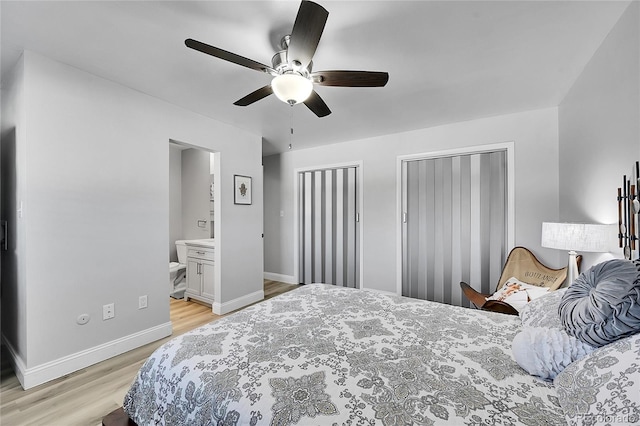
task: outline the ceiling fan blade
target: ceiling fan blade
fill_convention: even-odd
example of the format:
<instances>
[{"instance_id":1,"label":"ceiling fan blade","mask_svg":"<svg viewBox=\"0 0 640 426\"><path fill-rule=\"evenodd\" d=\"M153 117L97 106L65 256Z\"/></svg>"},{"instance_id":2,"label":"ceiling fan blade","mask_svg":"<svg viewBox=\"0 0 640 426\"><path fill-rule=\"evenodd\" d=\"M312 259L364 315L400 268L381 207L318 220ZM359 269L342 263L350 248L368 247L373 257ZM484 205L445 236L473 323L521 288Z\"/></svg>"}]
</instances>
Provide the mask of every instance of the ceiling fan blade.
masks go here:
<instances>
[{"instance_id":1,"label":"ceiling fan blade","mask_svg":"<svg viewBox=\"0 0 640 426\"><path fill-rule=\"evenodd\" d=\"M301 4L290 36L290 40L287 52L287 59L290 64L306 67L309 65L318 45L328 16L328 11L321 6L311 1L303 0Z\"/></svg>"},{"instance_id":2,"label":"ceiling fan blade","mask_svg":"<svg viewBox=\"0 0 640 426\"><path fill-rule=\"evenodd\" d=\"M274 69L266 65L241 56L231 52L191 39L185 39L185 45L190 48L230 62L255 70L268 73L277 73Z\"/></svg>"},{"instance_id":3,"label":"ceiling fan blade","mask_svg":"<svg viewBox=\"0 0 640 426\"><path fill-rule=\"evenodd\" d=\"M315 72L311 74L314 83L325 86L356 87L384 87L388 81L389 77L388 72L356 71L351 71L335 70L333 71L323 71Z\"/></svg>"},{"instance_id":4,"label":"ceiling fan blade","mask_svg":"<svg viewBox=\"0 0 640 426\"><path fill-rule=\"evenodd\" d=\"M241 106L247 106L255 102L260 100L269 95L273 93L271 85L267 85L249 94L235 102L234 101L234 105Z\"/></svg>"},{"instance_id":5,"label":"ceiling fan blade","mask_svg":"<svg viewBox=\"0 0 640 426\"><path fill-rule=\"evenodd\" d=\"M318 94L314 91L312 91L310 96L303 103L315 114L319 117L324 117L332 113L326 104Z\"/></svg>"}]
</instances>

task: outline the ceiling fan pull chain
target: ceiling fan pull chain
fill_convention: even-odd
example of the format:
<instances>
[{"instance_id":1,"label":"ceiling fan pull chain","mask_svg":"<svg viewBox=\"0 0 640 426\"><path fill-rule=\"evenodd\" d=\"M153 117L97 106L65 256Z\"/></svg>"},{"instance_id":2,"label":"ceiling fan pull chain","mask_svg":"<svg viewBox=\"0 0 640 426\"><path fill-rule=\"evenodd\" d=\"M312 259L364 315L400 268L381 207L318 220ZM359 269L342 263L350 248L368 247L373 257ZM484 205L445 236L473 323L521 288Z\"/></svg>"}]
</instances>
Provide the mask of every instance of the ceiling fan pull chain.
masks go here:
<instances>
[{"instance_id":1,"label":"ceiling fan pull chain","mask_svg":"<svg viewBox=\"0 0 640 426\"><path fill-rule=\"evenodd\" d=\"M294 131L293 118L293 105L291 105L290 108L290 142L288 147L290 151L292 149L293 135Z\"/></svg>"}]
</instances>

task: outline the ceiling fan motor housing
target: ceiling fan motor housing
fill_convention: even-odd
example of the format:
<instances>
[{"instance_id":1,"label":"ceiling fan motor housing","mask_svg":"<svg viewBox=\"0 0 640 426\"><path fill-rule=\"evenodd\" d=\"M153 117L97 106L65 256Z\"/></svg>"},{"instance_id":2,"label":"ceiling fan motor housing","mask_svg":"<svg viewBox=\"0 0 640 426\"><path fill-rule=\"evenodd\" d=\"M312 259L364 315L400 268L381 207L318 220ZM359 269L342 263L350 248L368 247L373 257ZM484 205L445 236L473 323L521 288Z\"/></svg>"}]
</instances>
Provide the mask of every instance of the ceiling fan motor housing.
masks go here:
<instances>
[{"instance_id":1,"label":"ceiling fan motor housing","mask_svg":"<svg viewBox=\"0 0 640 426\"><path fill-rule=\"evenodd\" d=\"M272 66L279 74L294 73L298 74L306 78L308 78L311 72L313 63L311 61L307 67L303 67L294 63L290 64L287 60L287 50L285 49L277 52L272 58Z\"/></svg>"}]
</instances>

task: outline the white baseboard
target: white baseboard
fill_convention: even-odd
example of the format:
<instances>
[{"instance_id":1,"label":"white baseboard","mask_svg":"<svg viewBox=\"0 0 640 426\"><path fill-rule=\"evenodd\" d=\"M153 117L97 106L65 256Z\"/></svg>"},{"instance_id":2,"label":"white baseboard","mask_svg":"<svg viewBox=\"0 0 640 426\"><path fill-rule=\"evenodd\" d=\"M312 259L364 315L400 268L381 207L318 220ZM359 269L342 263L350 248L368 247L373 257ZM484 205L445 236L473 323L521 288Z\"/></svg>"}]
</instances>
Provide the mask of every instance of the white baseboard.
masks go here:
<instances>
[{"instance_id":1,"label":"white baseboard","mask_svg":"<svg viewBox=\"0 0 640 426\"><path fill-rule=\"evenodd\" d=\"M283 282L289 284L298 284L300 283L296 281L294 276L280 274L267 272L263 272L264 279L275 281Z\"/></svg>"},{"instance_id":2,"label":"white baseboard","mask_svg":"<svg viewBox=\"0 0 640 426\"><path fill-rule=\"evenodd\" d=\"M376 292L392 296L395 296L400 295L395 292L388 291L384 290L375 289L367 288L362 289L368 291Z\"/></svg>"},{"instance_id":3,"label":"white baseboard","mask_svg":"<svg viewBox=\"0 0 640 426\"><path fill-rule=\"evenodd\" d=\"M26 369L24 362L10 342L6 338L4 334L2 334L2 344L6 347L9 354L9 361L19 381L22 385L24 390L24 375L23 373Z\"/></svg>"},{"instance_id":4,"label":"white baseboard","mask_svg":"<svg viewBox=\"0 0 640 426\"><path fill-rule=\"evenodd\" d=\"M161 339L172 334L172 328L171 321L163 324L72 354L31 368L26 368L24 362L3 334L2 339L10 354L10 360L19 381L25 390L105 360Z\"/></svg>"},{"instance_id":5,"label":"white baseboard","mask_svg":"<svg viewBox=\"0 0 640 426\"><path fill-rule=\"evenodd\" d=\"M232 300L224 303L216 302L215 301L212 305L213 314L214 313L218 315L223 315L238 309L240 309L253 303L260 301L264 299L264 290L260 290L253 293Z\"/></svg>"}]
</instances>

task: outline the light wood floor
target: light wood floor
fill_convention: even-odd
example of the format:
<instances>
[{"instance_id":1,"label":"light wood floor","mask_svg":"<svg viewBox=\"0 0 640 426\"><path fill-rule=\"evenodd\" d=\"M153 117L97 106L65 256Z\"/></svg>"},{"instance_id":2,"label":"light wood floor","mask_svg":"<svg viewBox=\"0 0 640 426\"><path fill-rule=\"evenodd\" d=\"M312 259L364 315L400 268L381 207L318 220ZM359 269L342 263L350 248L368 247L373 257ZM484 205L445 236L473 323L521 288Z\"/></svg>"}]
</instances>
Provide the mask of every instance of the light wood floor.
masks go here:
<instances>
[{"instance_id":1,"label":"light wood floor","mask_svg":"<svg viewBox=\"0 0 640 426\"><path fill-rule=\"evenodd\" d=\"M0 376L0 425L7 426L46 425L59 426L93 426L100 425L103 417L120 406L131 383L145 359L159 346L171 338L222 317L211 313L211 308L196 302L171 299L170 308L170 316L173 328L173 335L164 339L144 346L31 389L24 391L10 366L3 348ZM265 280L265 300L294 289L299 286Z\"/></svg>"}]
</instances>

